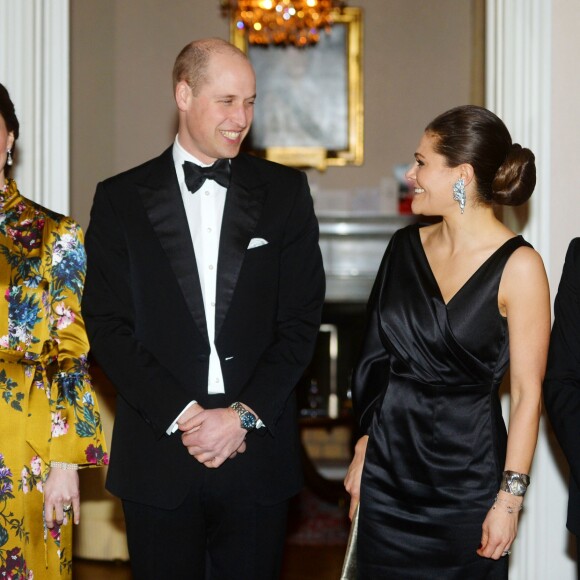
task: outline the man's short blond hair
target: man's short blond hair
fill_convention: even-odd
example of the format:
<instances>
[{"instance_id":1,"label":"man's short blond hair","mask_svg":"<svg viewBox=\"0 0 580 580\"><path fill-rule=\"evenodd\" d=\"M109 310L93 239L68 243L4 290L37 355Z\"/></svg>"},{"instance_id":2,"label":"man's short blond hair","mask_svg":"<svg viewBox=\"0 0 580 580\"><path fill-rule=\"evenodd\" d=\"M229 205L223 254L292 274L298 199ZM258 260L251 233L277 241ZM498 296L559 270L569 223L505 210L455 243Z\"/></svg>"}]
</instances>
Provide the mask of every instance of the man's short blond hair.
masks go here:
<instances>
[{"instance_id":1,"label":"man's short blond hair","mask_svg":"<svg viewBox=\"0 0 580 580\"><path fill-rule=\"evenodd\" d=\"M181 51L177 57L173 69L173 86L174 92L177 85L180 81L185 81L190 87L194 95L197 95L202 85L208 81L207 72L211 56L216 53L237 55L248 61L249 60L244 52L225 40L218 38L209 38L194 41L185 46Z\"/></svg>"}]
</instances>

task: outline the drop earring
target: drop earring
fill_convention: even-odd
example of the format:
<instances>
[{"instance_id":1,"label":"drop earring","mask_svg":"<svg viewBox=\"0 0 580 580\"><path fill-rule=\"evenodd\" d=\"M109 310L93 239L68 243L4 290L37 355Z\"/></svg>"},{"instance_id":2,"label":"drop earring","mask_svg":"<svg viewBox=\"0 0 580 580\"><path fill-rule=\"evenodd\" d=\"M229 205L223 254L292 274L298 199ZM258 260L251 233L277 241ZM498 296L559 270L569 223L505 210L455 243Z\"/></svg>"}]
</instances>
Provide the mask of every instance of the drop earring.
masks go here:
<instances>
[{"instance_id":1,"label":"drop earring","mask_svg":"<svg viewBox=\"0 0 580 580\"><path fill-rule=\"evenodd\" d=\"M458 202L462 215L464 211L466 200L465 182L462 177L455 182L453 186L453 199Z\"/></svg>"},{"instance_id":2,"label":"drop earring","mask_svg":"<svg viewBox=\"0 0 580 580\"><path fill-rule=\"evenodd\" d=\"M8 166L12 166L13 164L13 160L11 152L11 149L8 149L7 152L7 159L6 163Z\"/></svg>"}]
</instances>

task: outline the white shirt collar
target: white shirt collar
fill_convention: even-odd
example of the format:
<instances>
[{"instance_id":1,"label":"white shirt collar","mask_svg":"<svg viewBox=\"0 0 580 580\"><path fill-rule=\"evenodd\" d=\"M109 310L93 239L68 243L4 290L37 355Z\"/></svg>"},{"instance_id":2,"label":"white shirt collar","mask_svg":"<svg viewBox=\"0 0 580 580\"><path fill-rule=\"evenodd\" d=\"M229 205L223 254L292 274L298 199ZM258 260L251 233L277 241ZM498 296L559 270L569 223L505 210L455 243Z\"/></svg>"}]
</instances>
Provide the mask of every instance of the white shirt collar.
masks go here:
<instances>
[{"instance_id":1,"label":"white shirt collar","mask_svg":"<svg viewBox=\"0 0 580 580\"><path fill-rule=\"evenodd\" d=\"M176 165L181 167L184 161L190 161L195 163L200 166L205 167L212 165L212 164L203 163L197 158L184 149L179 142L178 135L176 135L173 146L173 157Z\"/></svg>"}]
</instances>

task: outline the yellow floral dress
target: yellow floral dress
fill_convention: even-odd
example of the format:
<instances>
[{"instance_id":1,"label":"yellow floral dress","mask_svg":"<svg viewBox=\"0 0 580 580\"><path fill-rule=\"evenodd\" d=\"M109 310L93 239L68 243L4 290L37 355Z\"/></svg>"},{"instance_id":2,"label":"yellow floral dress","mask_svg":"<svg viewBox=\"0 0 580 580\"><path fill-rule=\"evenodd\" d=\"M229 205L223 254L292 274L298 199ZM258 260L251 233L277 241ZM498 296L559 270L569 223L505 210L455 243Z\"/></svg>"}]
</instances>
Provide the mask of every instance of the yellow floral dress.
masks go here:
<instances>
[{"instance_id":1,"label":"yellow floral dress","mask_svg":"<svg viewBox=\"0 0 580 580\"><path fill-rule=\"evenodd\" d=\"M14 181L7 179L5 188L0 190L0 579L31 580L71 578L72 569L72 518L66 518L62 525L51 530L45 528L43 518L43 486L51 461L74 463L82 467L108 464L99 410L88 372L88 343L80 310L86 263L81 230L73 220L45 209L21 196Z\"/></svg>"}]
</instances>

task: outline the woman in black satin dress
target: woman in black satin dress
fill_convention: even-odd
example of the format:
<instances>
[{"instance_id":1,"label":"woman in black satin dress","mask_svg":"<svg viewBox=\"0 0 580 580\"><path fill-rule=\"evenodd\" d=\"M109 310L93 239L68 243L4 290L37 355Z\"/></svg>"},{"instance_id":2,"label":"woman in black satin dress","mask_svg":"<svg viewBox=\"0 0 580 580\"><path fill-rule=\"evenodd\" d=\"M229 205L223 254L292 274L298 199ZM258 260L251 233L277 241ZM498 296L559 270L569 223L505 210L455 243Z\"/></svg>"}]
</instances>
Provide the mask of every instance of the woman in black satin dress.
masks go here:
<instances>
[{"instance_id":1,"label":"woman in black satin dress","mask_svg":"<svg viewBox=\"0 0 580 580\"><path fill-rule=\"evenodd\" d=\"M494 205L519 205L529 198L536 184L533 152L514 143L501 119L482 107L464 106L443 113L427 126L407 176L416 186L412 207L414 214L443 217L439 222L428 226L413 225L396 232L387 248L369 302L367 328L353 380L354 403L362 434L344 484L351 495L351 516L360 499L358 531L358 578L362 580L500 579L508 576L508 558L514 539L537 438L542 384L550 330L549 288L541 258L522 237L514 234L494 216ZM509 434L503 422L498 390L509 364L510 370L510 399Z\"/></svg>"}]
</instances>

